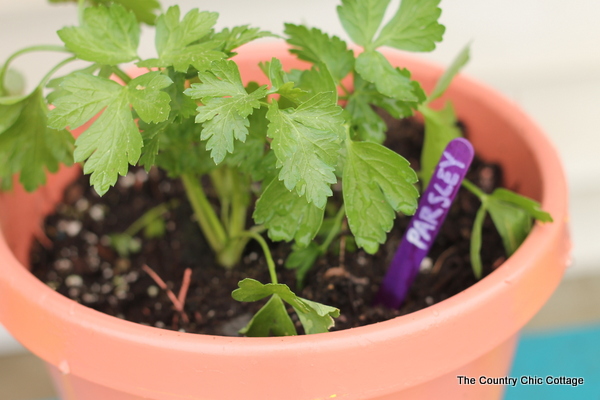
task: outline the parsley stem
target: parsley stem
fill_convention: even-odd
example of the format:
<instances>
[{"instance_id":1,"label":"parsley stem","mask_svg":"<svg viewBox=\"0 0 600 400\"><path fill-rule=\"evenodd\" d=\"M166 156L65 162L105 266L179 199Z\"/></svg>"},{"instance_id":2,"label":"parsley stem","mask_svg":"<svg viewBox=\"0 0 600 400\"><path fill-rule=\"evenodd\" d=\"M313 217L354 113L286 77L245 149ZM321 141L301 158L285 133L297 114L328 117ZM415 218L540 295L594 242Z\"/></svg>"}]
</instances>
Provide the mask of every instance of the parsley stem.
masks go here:
<instances>
[{"instance_id":1,"label":"parsley stem","mask_svg":"<svg viewBox=\"0 0 600 400\"><path fill-rule=\"evenodd\" d=\"M234 237L240 232L244 230L246 222L246 216L249 200L247 193L249 190L249 181L236 169L225 166L223 166L210 172L211 181L218 194L221 205L221 220L229 236Z\"/></svg>"},{"instance_id":2,"label":"parsley stem","mask_svg":"<svg viewBox=\"0 0 600 400\"><path fill-rule=\"evenodd\" d=\"M471 235L470 252L471 262L473 271L475 276L478 280L481 279L482 273L482 263L480 254L482 242L482 233L483 225L487 212L487 208L484 203L480 208L477 213L474 221Z\"/></svg>"},{"instance_id":3,"label":"parsley stem","mask_svg":"<svg viewBox=\"0 0 600 400\"><path fill-rule=\"evenodd\" d=\"M118 77L126 84L127 84L133 79L118 67L117 66L113 66L112 69L113 73Z\"/></svg>"},{"instance_id":4,"label":"parsley stem","mask_svg":"<svg viewBox=\"0 0 600 400\"><path fill-rule=\"evenodd\" d=\"M343 219L345 215L345 209L343 204L339 210L335 217L334 223L324 242L319 247L321 254L327 253L327 250L336 236L338 235L341 229Z\"/></svg>"},{"instance_id":5,"label":"parsley stem","mask_svg":"<svg viewBox=\"0 0 600 400\"><path fill-rule=\"evenodd\" d=\"M84 22L85 0L78 0L78 19L80 27Z\"/></svg>"},{"instance_id":6,"label":"parsley stem","mask_svg":"<svg viewBox=\"0 0 600 400\"><path fill-rule=\"evenodd\" d=\"M217 259L219 264L227 268L233 267L239 263L242 254L248 242L251 238L247 236L241 236L240 233L244 231L241 228L234 237L233 234L221 251L217 255ZM260 233L266 230L265 226L258 225L251 228L250 231Z\"/></svg>"},{"instance_id":7,"label":"parsley stem","mask_svg":"<svg viewBox=\"0 0 600 400\"><path fill-rule=\"evenodd\" d=\"M42 51L58 52L73 53L64 46L54 45L35 45L37 46L32 46L24 48L14 53L9 57L5 63L5 68L10 63L16 58L24 54L33 52Z\"/></svg>"},{"instance_id":8,"label":"parsley stem","mask_svg":"<svg viewBox=\"0 0 600 400\"><path fill-rule=\"evenodd\" d=\"M245 228L249 198L247 194L249 191L249 184L247 179L244 179L237 170L233 170L233 180L231 210L228 231L231 236L234 236Z\"/></svg>"},{"instance_id":9,"label":"parsley stem","mask_svg":"<svg viewBox=\"0 0 600 400\"><path fill-rule=\"evenodd\" d=\"M469 190L472 193L478 197L482 203L484 202L487 196L484 192L473 183L466 179L464 179L462 183L462 186Z\"/></svg>"},{"instance_id":10,"label":"parsley stem","mask_svg":"<svg viewBox=\"0 0 600 400\"><path fill-rule=\"evenodd\" d=\"M348 97L352 94L351 93L345 86L341 81L339 84L339 85L347 97Z\"/></svg>"},{"instance_id":11,"label":"parsley stem","mask_svg":"<svg viewBox=\"0 0 600 400\"><path fill-rule=\"evenodd\" d=\"M188 198L191 204L198 221L199 225L211 247L217 254L223 249L228 238L226 233L212 206L206 197L199 180L194 174L182 174L181 178Z\"/></svg>"},{"instance_id":12,"label":"parsley stem","mask_svg":"<svg viewBox=\"0 0 600 400\"><path fill-rule=\"evenodd\" d=\"M124 233L130 236L134 236L147 226L152 222L160 217L170 209L178 206L179 202L176 198L172 200L161 204L152 208L146 212L139 218L135 221L126 229Z\"/></svg>"},{"instance_id":13,"label":"parsley stem","mask_svg":"<svg viewBox=\"0 0 600 400\"><path fill-rule=\"evenodd\" d=\"M264 238L257 232L253 230L248 230L240 233L238 236L242 236L249 237L257 241L260 245L262 249L265 256L270 275L271 281L274 284L278 284L277 276L276 275L275 264L272 257L269 247Z\"/></svg>"},{"instance_id":14,"label":"parsley stem","mask_svg":"<svg viewBox=\"0 0 600 400\"><path fill-rule=\"evenodd\" d=\"M39 85L39 87L44 87L52 76L55 73L61 68L65 65L73 61L77 60L77 57L73 56L62 61L52 68L42 79Z\"/></svg>"},{"instance_id":15,"label":"parsley stem","mask_svg":"<svg viewBox=\"0 0 600 400\"><path fill-rule=\"evenodd\" d=\"M228 239L220 253L217 256L219 263L226 267L231 267L239 263L243 251L250 237L238 237L239 233L245 230L247 218L247 212L249 201L249 182L247 177L243 176L238 169L225 166L223 166L210 172L210 178L219 198L221 210L221 215L220 220L226 232Z\"/></svg>"},{"instance_id":16,"label":"parsley stem","mask_svg":"<svg viewBox=\"0 0 600 400\"><path fill-rule=\"evenodd\" d=\"M24 54L39 51L47 51L60 52L73 53L63 46L53 45L36 45L38 46L33 46L22 49L10 55L0 70L0 88L4 87L4 83L6 72L11 62L18 57Z\"/></svg>"}]
</instances>

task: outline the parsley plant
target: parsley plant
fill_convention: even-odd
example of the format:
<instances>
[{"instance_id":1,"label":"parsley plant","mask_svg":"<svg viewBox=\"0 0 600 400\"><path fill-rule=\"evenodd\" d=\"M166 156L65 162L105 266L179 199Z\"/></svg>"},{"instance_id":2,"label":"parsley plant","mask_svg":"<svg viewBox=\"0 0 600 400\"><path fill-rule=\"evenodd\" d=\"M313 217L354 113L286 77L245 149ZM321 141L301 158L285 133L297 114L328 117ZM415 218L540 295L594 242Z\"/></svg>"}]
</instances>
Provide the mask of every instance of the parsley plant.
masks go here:
<instances>
[{"instance_id":1,"label":"parsley plant","mask_svg":"<svg viewBox=\"0 0 600 400\"><path fill-rule=\"evenodd\" d=\"M231 60L238 46L272 34L247 25L216 31L217 13L194 9L183 15L177 5L161 12L157 0L51 0L77 2L80 24L57 31L65 46L34 46L13 54L0 69L0 158L0 183L7 190L15 173L28 191L45 183L46 170L55 172L59 164L82 163L96 191L103 196L132 165L163 168L171 177L181 178L201 229L215 253L217 262L227 269L236 266L249 239L257 240L265 252L272 282L264 284L249 278L240 282L232 297L242 302L270 298L243 331L248 336L292 335L297 333L283 303L289 304L297 313L306 333L327 332L340 310L297 297L289 287L278 282L269 248L261 233L266 231L270 240L294 242L286 265L297 269L300 279L342 230L344 217L357 246L373 254L385 240L397 214L412 215L417 207L417 174L404 158L382 145L387 127L372 106L383 108L395 118L405 118L420 110L425 120L426 136L420 175L425 185L447 142L460 135L451 104L439 111L429 107L430 101L441 96L453 77L468 60L468 48L461 53L429 97L406 69L393 67L379 50L383 45L414 52L433 51L446 29L437 21L441 13L438 0L403 0L389 22L382 21L391 0L342 0L337 9L343 27L361 51L353 52L347 43L316 28L286 23L285 34L291 53L313 65L304 71L284 69L279 59L264 60L260 65L269 81L268 85L245 84L235 61ZM479 196L483 205L474 228L472 257L476 275L481 269L478 252L482 219L489 212L503 238L508 254L512 253L528 233L532 218L549 220L536 203L503 189L487 195L468 182L465 186ZM41 50L67 53L65 60L52 69L29 95L15 95L6 82L10 61L24 53ZM141 59L137 53L142 23L155 25L156 58ZM75 60L89 61L88 67L54 78L60 67ZM211 182L219 201L219 213L212 205L201 182L204 176ZM134 79L124 72L121 65L132 62L145 71ZM343 204L331 202L333 185L341 181ZM90 124L75 141L68 130ZM165 212L162 208L150 217L153 221ZM126 253L133 232L126 232ZM247 226L249 210L255 225ZM343 85L350 76L352 89ZM45 87L52 90L45 98Z\"/></svg>"}]
</instances>

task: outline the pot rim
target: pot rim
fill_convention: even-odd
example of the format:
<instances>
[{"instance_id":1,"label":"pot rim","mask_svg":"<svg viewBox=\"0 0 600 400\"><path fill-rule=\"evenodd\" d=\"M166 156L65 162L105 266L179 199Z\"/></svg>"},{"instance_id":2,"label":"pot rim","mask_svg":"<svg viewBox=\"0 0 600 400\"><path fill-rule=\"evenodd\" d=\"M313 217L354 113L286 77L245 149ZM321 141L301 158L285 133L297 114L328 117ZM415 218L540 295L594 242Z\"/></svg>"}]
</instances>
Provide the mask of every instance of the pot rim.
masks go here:
<instances>
[{"instance_id":1,"label":"pot rim","mask_svg":"<svg viewBox=\"0 0 600 400\"><path fill-rule=\"evenodd\" d=\"M0 298L4 299L0 312L5 326L29 348L45 360L67 373L72 373L101 384L113 384L124 391L125 381L119 378L115 371L122 372L133 365L128 360L118 362L114 369L99 373L90 362L74 360L77 353L84 353L84 358L113 357L126 349L132 352L131 359L147 355L152 359L164 359L159 353L166 351L179 362L168 362L162 369L176 365L182 368L193 365L201 358L221 366L216 357L240 357L250 363L255 359L259 363L276 364L282 360L295 360L301 350L313 355L314 363L324 362L326 367L342 372L349 369L372 368L386 353L386 349L398 346L404 352L412 347L423 348L417 341L425 339L439 347L440 357L452 357L467 362L489 350L490 344L475 342L467 338L457 344L457 348L446 351L441 343L448 337L460 337L465 328L460 323L476 316L486 322L473 327L467 336L485 336L495 343L501 343L516 333L537 311L557 285L562 275L569 247L567 228L567 187L563 170L556 151L537 126L513 103L486 86L459 74L451 85L449 92L457 90L494 108L501 118L509 120L523 132L523 141L528 145L541 174L541 205L556 221L550 224L537 223L524 243L502 266L473 286L446 300L422 310L387 321L353 329L306 336L267 338L224 337L168 331L118 319L93 310L60 295L37 279L19 262L8 248L3 232L0 232L0 253L9 253L0 267ZM412 384L425 381L449 370L447 365L436 366L435 356L426 356L421 360L412 361L406 369L399 368L394 374L408 374L413 367L427 367L426 371L410 378ZM286 53L284 46L268 43L245 47L236 59L257 58L263 60ZM344 369L329 361L357 347L371 353L371 360L362 365ZM524 268L533 261L545 260L558 264L545 279L547 288L535 290L531 285L539 281L540 272ZM400 55L403 62L411 71L424 70L439 76L442 68ZM11 301L22 301L31 318L25 322L19 320L5 303L11 295ZM38 344L27 330L38 329L40 324L45 325L48 338ZM500 300L514 291L519 301L498 304ZM129 373L138 386L150 377ZM502 322L488 322L490 314L502 315ZM526 292L533 292L540 292L541 298L532 299ZM508 324L501 333L495 331L502 325ZM42 305L46 307L43 313L35 310ZM520 300L529 303L520 310ZM384 52L396 59L398 53ZM306 366L303 361L296 364L301 369ZM469 355L461 350L469 346ZM172 389L184 396L184 390ZM83 341L82 334L92 342ZM5 298L2 291L11 292ZM397 382L396 387L407 383Z\"/></svg>"}]
</instances>

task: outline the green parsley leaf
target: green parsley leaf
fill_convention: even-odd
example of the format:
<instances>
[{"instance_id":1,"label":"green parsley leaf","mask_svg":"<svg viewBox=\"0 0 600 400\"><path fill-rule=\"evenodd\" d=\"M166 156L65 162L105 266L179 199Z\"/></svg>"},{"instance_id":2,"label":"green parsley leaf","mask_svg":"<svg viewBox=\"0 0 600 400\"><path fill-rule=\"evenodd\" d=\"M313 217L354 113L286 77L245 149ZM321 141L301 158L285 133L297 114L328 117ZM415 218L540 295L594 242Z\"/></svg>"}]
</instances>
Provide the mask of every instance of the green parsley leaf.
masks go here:
<instances>
[{"instance_id":1,"label":"green parsley leaf","mask_svg":"<svg viewBox=\"0 0 600 400\"><path fill-rule=\"evenodd\" d=\"M545 222L552 222L552 217L540 208L540 203L506 189L498 188L491 195L479 194L482 204L476 216L472 231L470 254L475 276L479 279L482 273L482 265L480 253L481 247L483 222L488 211L495 226L502 239L507 256L512 255L526 238L532 228L532 218Z\"/></svg>"},{"instance_id":2,"label":"green parsley leaf","mask_svg":"<svg viewBox=\"0 0 600 400\"><path fill-rule=\"evenodd\" d=\"M174 84L170 86L165 90L171 98L170 106L171 108L171 114L175 119L176 122L180 122L196 114L196 110L197 106L196 102L186 95L184 93L186 86L186 76L182 73L175 72L173 68L167 68L168 75L172 80Z\"/></svg>"},{"instance_id":3,"label":"green parsley leaf","mask_svg":"<svg viewBox=\"0 0 600 400\"><path fill-rule=\"evenodd\" d=\"M71 165L73 161L73 137L68 131L51 129L47 127L47 106L43 98L42 88L37 88L27 96L15 98L0 98L0 157L3 161L0 165L0 178L3 188L10 188L12 184L12 174L20 173L19 180L26 190L32 191L46 182L46 169L51 172L57 172L60 163Z\"/></svg>"},{"instance_id":4,"label":"green parsley leaf","mask_svg":"<svg viewBox=\"0 0 600 400\"><path fill-rule=\"evenodd\" d=\"M338 16L345 30L355 43L363 47L369 46L372 42L374 37L380 26L387 8L391 0L342 0L342 4L337 7Z\"/></svg>"},{"instance_id":5,"label":"green parsley leaf","mask_svg":"<svg viewBox=\"0 0 600 400\"><path fill-rule=\"evenodd\" d=\"M283 240L288 241L295 239L297 244L301 247L305 247L309 245L318 232L323 220L324 210L317 207L313 204L307 202L305 197L300 197L293 191L288 190L281 181L274 179L266 188L256 203L256 207L253 216L257 224L264 224L268 229L269 238L275 241L279 241Z\"/></svg>"},{"instance_id":6,"label":"green parsley leaf","mask_svg":"<svg viewBox=\"0 0 600 400\"><path fill-rule=\"evenodd\" d=\"M445 30L444 26L438 23L438 19L441 14L441 9L437 7L441 0L402 0L399 9L392 19L384 26L374 45L375 48L386 45L403 50L422 52L430 51L436 48L436 43L441 41Z\"/></svg>"},{"instance_id":7,"label":"green parsley leaf","mask_svg":"<svg viewBox=\"0 0 600 400\"><path fill-rule=\"evenodd\" d=\"M108 65L115 65L132 61L138 58L137 49L139 43L140 29L134 14L128 11L121 5L115 4L107 8L103 6L87 8L84 11L83 21L81 27L67 27L58 31L59 36L69 50L73 52L81 59Z\"/></svg>"},{"instance_id":8,"label":"green parsley leaf","mask_svg":"<svg viewBox=\"0 0 600 400\"><path fill-rule=\"evenodd\" d=\"M127 85L130 102L142 120L148 123L156 123L164 121L169 117L171 97L168 94L160 90L171 85L174 82L167 76L156 71L150 72L135 78Z\"/></svg>"},{"instance_id":9,"label":"green parsley leaf","mask_svg":"<svg viewBox=\"0 0 600 400\"><path fill-rule=\"evenodd\" d=\"M206 143L200 140L202 126L194 122L194 119L190 118L180 123L167 123L165 128L156 133L157 145L160 149L156 156L156 165L167 171L168 175L173 178L186 174L203 175L215 169L216 165L210 157L210 153L206 149ZM146 139L146 131L143 131L144 137ZM146 143L143 151L146 151ZM154 132L149 132L150 136Z\"/></svg>"},{"instance_id":10,"label":"green parsley leaf","mask_svg":"<svg viewBox=\"0 0 600 400\"><path fill-rule=\"evenodd\" d=\"M272 139L271 146L277 158L280 169L279 179L283 181L288 190L295 189L300 196L306 196L308 202L313 203L319 208L324 208L327 197L332 195L330 185L336 182L336 178L333 172L337 162L341 139L344 131L341 113L342 109L331 101L327 93L320 93L303 103L295 109L280 109L276 100L271 103L267 116L270 122L267 134Z\"/></svg>"},{"instance_id":11,"label":"green parsley leaf","mask_svg":"<svg viewBox=\"0 0 600 400\"><path fill-rule=\"evenodd\" d=\"M238 282L238 288L232 292L232 296L236 301L245 302L255 302L272 295L286 292L287 286L283 284L264 284L254 279L246 278Z\"/></svg>"},{"instance_id":12,"label":"green parsley leaf","mask_svg":"<svg viewBox=\"0 0 600 400\"><path fill-rule=\"evenodd\" d=\"M12 126L19 118L26 104L27 96L20 96L16 97L0 97L0 132L3 132Z\"/></svg>"},{"instance_id":13,"label":"green parsley leaf","mask_svg":"<svg viewBox=\"0 0 600 400\"><path fill-rule=\"evenodd\" d=\"M327 332L334 324L333 318L339 317L339 310L335 308L301 298L294 294L287 285L281 284L263 284L253 279L247 278L238 283L239 288L232 292L232 296L235 300L245 302L252 302L260 300L268 296L277 295L284 301L292 306L298 315L306 334L321 333Z\"/></svg>"},{"instance_id":14,"label":"green parsley leaf","mask_svg":"<svg viewBox=\"0 0 600 400\"><path fill-rule=\"evenodd\" d=\"M325 64L320 63L315 65L310 69L304 70L296 82L297 87L306 92L300 99L302 101L307 101L315 95L322 94L326 100L334 104L337 104L338 95L337 90L337 86L332 75Z\"/></svg>"},{"instance_id":15,"label":"green parsley leaf","mask_svg":"<svg viewBox=\"0 0 600 400\"><path fill-rule=\"evenodd\" d=\"M276 178L278 174L277 163L277 159L275 153L272 151L267 151L265 155L259 162L257 166L251 171L253 180L256 181L269 182Z\"/></svg>"},{"instance_id":16,"label":"green parsley leaf","mask_svg":"<svg viewBox=\"0 0 600 400\"><path fill-rule=\"evenodd\" d=\"M532 226L532 218L523 210L511 204L495 199L493 193L488 199L487 208L498 231L502 239L505 250L508 256L514 253L525 239L530 231Z\"/></svg>"},{"instance_id":17,"label":"green parsley leaf","mask_svg":"<svg viewBox=\"0 0 600 400\"><path fill-rule=\"evenodd\" d=\"M265 169L265 154L267 142L266 137L268 122L266 118L267 108L259 108L252 113L248 118L249 122L249 133L246 138L245 142L238 142L234 152L227 155L224 162L231 166L238 168L238 170L250 174L255 181L260 181L266 172ZM273 162L273 169L275 166L275 162Z\"/></svg>"},{"instance_id":18,"label":"green parsley leaf","mask_svg":"<svg viewBox=\"0 0 600 400\"><path fill-rule=\"evenodd\" d=\"M297 334L295 326L287 312L286 308L282 300L278 295L274 294L262 308L256 313L248 324L238 332L241 334L250 337L292 336Z\"/></svg>"},{"instance_id":19,"label":"green parsley leaf","mask_svg":"<svg viewBox=\"0 0 600 400\"><path fill-rule=\"evenodd\" d=\"M173 66L176 72L186 72L190 65L200 71L208 70L212 61L224 58L225 54L214 49L221 44L217 41L207 41L194 43L208 36L218 17L217 13L204 11L200 13L197 8L189 11L180 22L180 10L178 6L171 6L164 15L159 16L156 25L156 32L155 43L159 59L150 59L137 63L138 66L148 68Z\"/></svg>"},{"instance_id":20,"label":"green parsley leaf","mask_svg":"<svg viewBox=\"0 0 600 400\"><path fill-rule=\"evenodd\" d=\"M124 90L123 86L112 80L97 77L90 74L76 73L69 76L60 84L60 88L70 94L61 96L55 100L54 105L57 107L49 112L49 122L50 126L58 129L68 126L72 129L76 129L91 119L112 101L116 99Z\"/></svg>"},{"instance_id":21,"label":"green parsley leaf","mask_svg":"<svg viewBox=\"0 0 600 400\"><path fill-rule=\"evenodd\" d=\"M225 54L219 51L213 49L219 44L215 42L205 42L177 49L168 54L163 54L159 59L148 59L137 63L136 66L147 68L163 68L171 66L178 72L186 72L190 65L199 71L205 71L210 68L211 62L225 58Z\"/></svg>"},{"instance_id":22,"label":"green parsley leaf","mask_svg":"<svg viewBox=\"0 0 600 400\"><path fill-rule=\"evenodd\" d=\"M374 105L385 110L394 118L399 119L406 118L413 115L415 110L417 109L422 98L420 97L423 92L418 82L414 81L411 83L419 97L419 100L415 102L403 101L385 95L373 96L371 100Z\"/></svg>"},{"instance_id":23,"label":"green parsley leaf","mask_svg":"<svg viewBox=\"0 0 600 400\"><path fill-rule=\"evenodd\" d=\"M91 183L99 194L103 195L116 182L117 174L126 175L129 163L134 165L139 159L143 142L131 112L131 103L144 122L162 122L168 118L170 97L160 90L173 82L159 72L151 72L134 79L124 86L110 80L82 73L78 73L68 77L60 86L71 93L60 97L53 104L57 107L49 112L48 126L59 129L69 126L74 129L82 125L104 110L98 119L76 140L75 161L80 162L87 160L84 167L84 173L92 173ZM155 102L150 103L139 96L142 91Z\"/></svg>"},{"instance_id":24,"label":"green parsley leaf","mask_svg":"<svg viewBox=\"0 0 600 400\"><path fill-rule=\"evenodd\" d=\"M48 103L53 104L56 100L58 98L64 95L69 94L69 92L61 88L62 82L69 76L78 73L93 74L102 67L97 64L93 64L87 67L73 71L66 75L52 79L46 84L46 88L52 89L52 91L47 95L46 99ZM109 67L111 70L109 77L112 73L112 68Z\"/></svg>"},{"instance_id":25,"label":"green parsley leaf","mask_svg":"<svg viewBox=\"0 0 600 400\"><path fill-rule=\"evenodd\" d=\"M196 132L194 127L184 123L190 117L195 115L197 104L189 97L184 94L186 79L184 74L175 72L173 68L167 68L169 78L174 82L164 90L170 97L170 104L171 112L168 120L158 124L147 124L140 120L139 125L144 143L142 151L142 155L139 161L139 165L143 165L148 172L155 163L155 158L159 151L160 145L162 139L164 147L166 141L170 146L181 141L179 130L186 129L186 133L194 132L199 138L200 129ZM192 161L189 160L184 163L188 166L182 169L187 170L198 171L195 150L196 145L195 140L195 136L185 135L185 139L180 149L183 159L190 151L194 151L194 156L189 157ZM172 157L162 156L161 161L170 166L166 169L175 176L179 176L182 170L178 168L173 167L172 163L179 164L176 154ZM167 130L171 135L171 139L164 138L163 135ZM201 153L203 156L206 152L203 145ZM174 149L172 148L166 153L169 153ZM205 171L204 164L201 170ZM189 165L195 165L191 169Z\"/></svg>"},{"instance_id":26,"label":"green parsley leaf","mask_svg":"<svg viewBox=\"0 0 600 400\"><path fill-rule=\"evenodd\" d=\"M425 99L425 95L417 82L411 81L410 74L407 70L401 70L393 67L385 57L380 53L376 51L365 51L359 55L356 61L356 70L364 80L375 84L378 91L382 94L398 100L410 102L421 102Z\"/></svg>"},{"instance_id":27,"label":"green parsley leaf","mask_svg":"<svg viewBox=\"0 0 600 400\"><path fill-rule=\"evenodd\" d=\"M0 97L7 97L20 96L24 95L25 91L25 80L23 76L17 71L13 69L9 68L6 72L6 74L4 78L4 82L0 82Z\"/></svg>"},{"instance_id":28,"label":"green parsley leaf","mask_svg":"<svg viewBox=\"0 0 600 400\"><path fill-rule=\"evenodd\" d=\"M423 149L421 153L421 177L423 188L427 187L437 165L448 143L452 140L463 135L457 125L457 119L452 105L449 101L444 109L437 111L427 107L421 107L420 110L424 118L425 126L425 132Z\"/></svg>"},{"instance_id":29,"label":"green parsley leaf","mask_svg":"<svg viewBox=\"0 0 600 400\"><path fill-rule=\"evenodd\" d=\"M284 71L280 60L274 58L270 61L258 64L269 79L271 83L271 88L268 93L270 94L277 93L296 104L302 103L302 99L305 99L308 92L302 89L296 87L294 82L289 80L288 76Z\"/></svg>"},{"instance_id":30,"label":"green parsley leaf","mask_svg":"<svg viewBox=\"0 0 600 400\"><path fill-rule=\"evenodd\" d=\"M326 332L335 325L333 318L339 317L340 313L339 309L306 299L296 297L296 303L299 305L294 305L294 303L289 302L297 313L300 320L306 333L307 334L322 333ZM309 308L300 307L300 305L307 305Z\"/></svg>"},{"instance_id":31,"label":"green parsley leaf","mask_svg":"<svg viewBox=\"0 0 600 400\"><path fill-rule=\"evenodd\" d=\"M532 217L544 222L551 222L552 218L548 213L541 210L539 203L535 201L508 190L499 188L486 198L486 204L493 221L499 233L502 238L505 249L508 256L512 255L518 248L530 232L532 225Z\"/></svg>"},{"instance_id":32,"label":"green parsley leaf","mask_svg":"<svg viewBox=\"0 0 600 400\"><path fill-rule=\"evenodd\" d=\"M155 0L110 0L116 3L123 5L126 9L131 11L135 14L137 21L145 23L149 25L154 25L156 18L156 13L160 11L161 7L159 1ZM109 1L105 0L93 0L94 3L109 3Z\"/></svg>"},{"instance_id":33,"label":"green parsley leaf","mask_svg":"<svg viewBox=\"0 0 600 400\"><path fill-rule=\"evenodd\" d=\"M374 111L369 102L369 98L363 94L356 92L350 96L345 110L351 115L352 125L356 131L360 140L367 141L371 141L380 144L384 142L387 126L383 119Z\"/></svg>"},{"instance_id":34,"label":"green parsley leaf","mask_svg":"<svg viewBox=\"0 0 600 400\"><path fill-rule=\"evenodd\" d=\"M286 40L292 47L289 52L297 55L299 59L315 63L324 63L337 83L350 73L354 65L354 56L352 51L348 49L346 43L336 36L330 37L317 28L308 29L306 26L289 24L285 24L285 33L289 36Z\"/></svg>"},{"instance_id":35,"label":"green parsley leaf","mask_svg":"<svg viewBox=\"0 0 600 400\"><path fill-rule=\"evenodd\" d=\"M364 248L370 255L377 251L380 243L384 243L386 239L386 233L392 228L396 210L410 216L415 212L417 205L418 192L414 185L417 180L416 174L403 157L381 145L369 142L356 142L346 139L347 156L342 178L344 203L349 226L356 239L357 245Z\"/></svg>"},{"instance_id":36,"label":"green parsley leaf","mask_svg":"<svg viewBox=\"0 0 600 400\"><path fill-rule=\"evenodd\" d=\"M407 102L391 98L378 92L374 84L366 81L357 75L354 81L354 91L350 94L345 111L349 114L352 125L361 140L370 141L381 144L385 139L385 134L387 127L383 119L373 110L372 105L382 108L388 112L393 117L398 119L407 117L413 115L413 108L417 107L417 102Z\"/></svg>"},{"instance_id":37,"label":"green parsley leaf","mask_svg":"<svg viewBox=\"0 0 600 400\"><path fill-rule=\"evenodd\" d=\"M109 5L111 2L120 4L128 10L131 10L135 15L138 21L150 25L154 25L156 18L155 12L160 11L160 3L156 0L91 0L91 3L96 6L99 5ZM49 0L50 3L66 3L68 2L77 3L79 0Z\"/></svg>"},{"instance_id":38,"label":"green parsley leaf","mask_svg":"<svg viewBox=\"0 0 600 400\"><path fill-rule=\"evenodd\" d=\"M435 87L432 92L428 97L427 102L433 101L441 96L447 89L453 79L458 73L467 63L470 57L470 47L466 46L457 56L453 61L451 65L447 68L442 76L436 83Z\"/></svg>"},{"instance_id":39,"label":"green parsley leaf","mask_svg":"<svg viewBox=\"0 0 600 400\"><path fill-rule=\"evenodd\" d=\"M542 222L554 222L550 214L542 210L540 203L536 201L506 189L498 188L493 192L492 197L497 200L512 204L521 209L534 218Z\"/></svg>"},{"instance_id":40,"label":"green parsley leaf","mask_svg":"<svg viewBox=\"0 0 600 400\"><path fill-rule=\"evenodd\" d=\"M100 117L76 140L76 149L74 155L76 163L87 160L84 166L84 174L91 174L90 182L101 196L105 194L110 187L114 185L117 179L117 174L124 176L127 172L129 164L134 165L138 160L141 154L142 138L132 117L126 95L122 94L112 100Z\"/></svg>"},{"instance_id":41,"label":"green parsley leaf","mask_svg":"<svg viewBox=\"0 0 600 400\"><path fill-rule=\"evenodd\" d=\"M248 24L241 26L237 26L231 29L227 28L213 35L212 39L221 43L220 50L231 55L233 55L232 51L241 46L254 40L265 37L276 37L278 36L266 31L260 31L260 28L250 28Z\"/></svg>"},{"instance_id":42,"label":"green parsley leaf","mask_svg":"<svg viewBox=\"0 0 600 400\"><path fill-rule=\"evenodd\" d=\"M292 70L289 72L284 72L278 59L275 63L271 62L260 63L260 66L265 74L270 78L272 86L268 93L279 93L284 99L279 100L279 108L295 107L301 103L307 101L318 94L322 94L331 103L337 104L338 98L337 85L333 77L324 63L318 63L313 65L311 69L303 70Z\"/></svg>"},{"instance_id":43,"label":"green parsley leaf","mask_svg":"<svg viewBox=\"0 0 600 400\"><path fill-rule=\"evenodd\" d=\"M161 135L160 134L169 128L174 123L171 119L158 124L148 124L141 121L139 123L139 128L142 135L143 143L142 153L140 158L138 164L144 167L147 172L155 165L156 157L159 152Z\"/></svg>"},{"instance_id":44,"label":"green parsley leaf","mask_svg":"<svg viewBox=\"0 0 600 400\"><path fill-rule=\"evenodd\" d=\"M293 69L292 70L285 72L286 78L287 80L285 81L299 82L302 74L305 70Z\"/></svg>"},{"instance_id":45,"label":"green parsley leaf","mask_svg":"<svg viewBox=\"0 0 600 400\"><path fill-rule=\"evenodd\" d=\"M216 164L222 162L227 153L233 153L234 145L234 139L244 142L248 133L249 120L248 116L253 112L253 108L260 108L259 100L265 97L268 89L264 86L248 94L243 86L237 65L233 61L219 60L212 63L211 72L200 72L199 77L202 83L192 84L191 88L186 90L185 94L195 99L201 99L203 105L197 108L196 123L203 123L201 140L207 140L207 149L211 151L211 156Z\"/></svg>"},{"instance_id":46,"label":"green parsley leaf","mask_svg":"<svg viewBox=\"0 0 600 400\"><path fill-rule=\"evenodd\" d=\"M296 269L297 290L301 290L304 285L306 275L318 258L322 253L321 249L313 240L307 247L293 246L293 250L289 255L285 262L285 267L288 269Z\"/></svg>"},{"instance_id":47,"label":"green parsley leaf","mask_svg":"<svg viewBox=\"0 0 600 400\"><path fill-rule=\"evenodd\" d=\"M193 42L201 39L209 33L216 22L218 18L218 13L205 11L201 12L197 9L193 9L188 12L180 22L180 11L179 6L171 6L167 12L159 17L157 22L155 42L157 50L160 55L168 54L182 47L187 46Z\"/></svg>"}]
</instances>

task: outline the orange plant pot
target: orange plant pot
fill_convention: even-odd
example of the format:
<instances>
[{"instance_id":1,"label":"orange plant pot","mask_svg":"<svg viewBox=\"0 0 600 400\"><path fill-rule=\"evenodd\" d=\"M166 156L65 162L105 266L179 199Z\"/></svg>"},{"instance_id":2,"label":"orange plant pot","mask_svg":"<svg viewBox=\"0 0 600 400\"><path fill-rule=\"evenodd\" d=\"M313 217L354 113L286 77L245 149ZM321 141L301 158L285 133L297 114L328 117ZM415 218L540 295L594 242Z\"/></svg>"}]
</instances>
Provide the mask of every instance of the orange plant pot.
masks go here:
<instances>
[{"instance_id":1,"label":"orange plant pot","mask_svg":"<svg viewBox=\"0 0 600 400\"><path fill-rule=\"evenodd\" d=\"M28 272L28 250L42 219L58 202L63 189L79 172L79 168L65 169L50 178L47 186L31 195L19 190L0 196L0 322L26 347L47 362L62 400L233 400L412 399L499 399L504 388L498 386L458 384L457 375L501 377L508 373L519 331L541 307L557 286L568 262L570 246L567 227L567 190L564 174L556 152L543 134L516 106L487 88L459 75L445 96L452 99L458 114L468 128L469 136L480 157L503 164L507 186L538 200L556 221L549 224L537 224L522 246L498 269L470 288L445 301L420 311L377 324L333 333L281 338L255 338L221 337L174 332L135 324L100 313L59 295ZM245 47L236 58L245 80L266 81L256 63L278 56L287 68L302 66L288 55L283 45ZM442 69L389 52L393 64L409 68L415 77L430 91Z\"/></svg>"}]
</instances>

